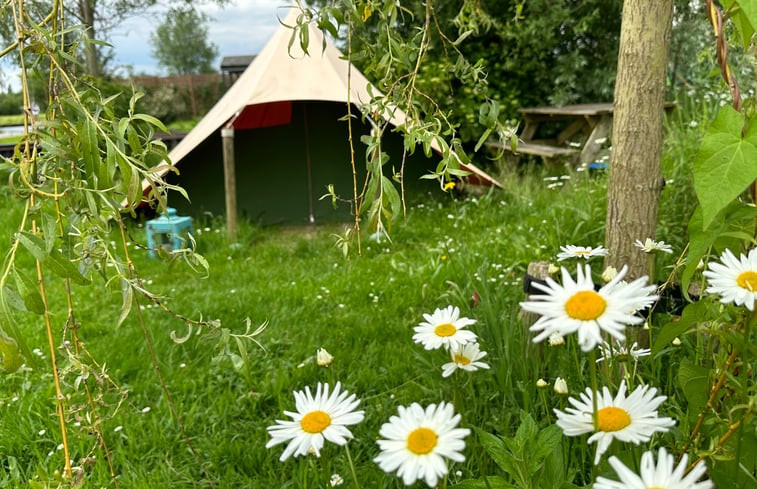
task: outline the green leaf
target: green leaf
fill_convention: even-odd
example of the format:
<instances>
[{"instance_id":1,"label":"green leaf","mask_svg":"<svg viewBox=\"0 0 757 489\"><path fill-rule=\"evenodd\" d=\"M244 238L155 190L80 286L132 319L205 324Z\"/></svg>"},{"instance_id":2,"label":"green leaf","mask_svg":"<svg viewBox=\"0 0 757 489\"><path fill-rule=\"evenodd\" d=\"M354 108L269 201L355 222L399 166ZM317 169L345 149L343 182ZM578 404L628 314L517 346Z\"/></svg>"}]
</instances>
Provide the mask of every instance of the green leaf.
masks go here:
<instances>
[{"instance_id":1,"label":"green leaf","mask_svg":"<svg viewBox=\"0 0 757 489\"><path fill-rule=\"evenodd\" d=\"M463 481L450 487L457 489L519 489L510 483L504 478L500 476L488 476L480 479L472 479Z\"/></svg>"},{"instance_id":2,"label":"green leaf","mask_svg":"<svg viewBox=\"0 0 757 489\"><path fill-rule=\"evenodd\" d=\"M18 240L34 257L45 265L52 272L64 278L73 279L77 284L84 285L90 283L90 280L81 274L75 264L70 261L60 250L54 248L47 252L45 242L40 238L27 232L17 233Z\"/></svg>"},{"instance_id":3,"label":"green leaf","mask_svg":"<svg viewBox=\"0 0 757 489\"><path fill-rule=\"evenodd\" d=\"M2 294L6 304L16 310L23 312L28 312L22 298L18 294L18 293L7 285L3 289Z\"/></svg>"},{"instance_id":4,"label":"green leaf","mask_svg":"<svg viewBox=\"0 0 757 489\"><path fill-rule=\"evenodd\" d=\"M97 179L99 175L100 163L100 155L97 140L97 134L94 122L88 116L84 121L83 125L79 129L79 134L81 142L82 155L87 180L94 182L93 186L97 189Z\"/></svg>"},{"instance_id":5,"label":"green leaf","mask_svg":"<svg viewBox=\"0 0 757 489\"><path fill-rule=\"evenodd\" d=\"M524 448L529 447L529 451L533 448L532 445L533 441L538 437L538 428L532 417L527 412L522 411L520 416L521 420L521 424L518 429L515 436L514 441L518 449L517 452L522 452Z\"/></svg>"},{"instance_id":6,"label":"green leaf","mask_svg":"<svg viewBox=\"0 0 757 489\"><path fill-rule=\"evenodd\" d=\"M538 460L541 465L541 459L546 458L560 443L562 439L562 431L557 425L550 425L539 432L536 444L530 454L531 460Z\"/></svg>"},{"instance_id":7,"label":"green leaf","mask_svg":"<svg viewBox=\"0 0 757 489\"><path fill-rule=\"evenodd\" d=\"M121 281L122 303L121 311L118 318L117 322L117 326L121 325L127 317L131 310L133 303L133 289L129 281L122 277Z\"/></svg>"},{"instance_id":8,"label":"green leaf","mask_svg":"<svg viewBox=\"0 0 757 489\"><path fill-rule=\"evenodd\" d=\"M23 358L19 350L17 342L12 338L0 330L0 355L2 358L2 370L6 373L12 373L17 371L23 363Z\"/></svg>"},{"instance_id":9,"label":"green leaf","mask_svg":"<svg viewBox=\"0 0 757 489\"><path fill-rule=\"evenodd\" d=\"M76 265L58 249L53 249L44 263L52 272L63 278L71 279L76 283L80 285L86 285L90 283L90 279L82 275Z\"/></svg>"},{"instance_id":10,"label":"green leaf","mask_svg":"<svg viewBox=\"0 0 757 489\"><path fill-rule=\"evenodd\" d=\"M21 271L14 267L13 272L17 288L27 310L36 314L45 314L45 306L39 291L39 285L37 281L32 279Z\"/></svg>"},{"instance_id":11,"label":"green leaf","mask_svg":"<svg viewBox=\"0 0 757 489\"><path fill-rule=\"evenodd\" d=\"M708 398L709 387L708 376L710 371L706 368L698 366L686 359L683 359L678 372L678 378L679 384L683 391L689 405L687 410L690 415L698 415L706 405Z\"/></svg>"},{"instance_id":12,"label":"green leaf","mask_svg":"<svg viewBox=\"0 0 757 489\"><path fill-rule=\"evenodd\" d=\"M705 301L697 301L686 306L683 311L680 320L668 323L664 325L659 333L656 337L651 353L654 356L667 346L677 337L682 335L697 323L702 321L706 316L707 310L711 305Z\"/></svg>"},{"instance_id":13,"label":"green leaf","mask_svg":"<svg viewBox=\"0 0 757 489\"><path fill-rule=\"evenodd\" d=\"M44 240L44 246L45 250L49 253L53 248L55 243L55 239L58 234L56 222L54 218L47 214L43 213L41 217L42 229Z\"/></svg>"},{"instance_id":14,"label":"green leaf","mask_svg":"<svg viewBox=\"0 0 757 489\"><path fill-rule=\"evenodd\" d=\"M17 238L21 244L25 248L39 261L44 261L48 255L45 243L41 238L27 232L17 233Z\"/></svg>"},{"instance_id":15,"label":"green leaf","mask_svg":"<svg viewBox=\"0 0 757 489\"><path fill-rule=\"evenodd\" d=\"M133 119L141 120L148 123L157 128L161 131L165 132L169 132L168 128L158 119L156 117L146 114L134 114Z\"/></svg>"},{"instance_id":16,"label":"green leaf","mask_svg":"<svg viewBox=\"0 0 757 489\"><path fill-rule=\"evenodd\" d=\"M512 457L507 451L503 440L496 436L478 428L474 428L478 436L479 441L493 461L504 471L511 475L517 472L513 464Z\"/></svg>"},{"instance_id":17,"label":"green leaf","mask_svg":"<svg viewBox=\"0 0 757 489\"><path fill-rule=\"evenodd\" d=\"M707 229L716 215L748 187L757 177L757 124L749 123L742 114L729 106L724 106L719 112L704 138L695 162L693 174L696 193L703 209L703 228ZM746 126L746 131L742 137L742 132Z\"/></svg>"}]
</instances>

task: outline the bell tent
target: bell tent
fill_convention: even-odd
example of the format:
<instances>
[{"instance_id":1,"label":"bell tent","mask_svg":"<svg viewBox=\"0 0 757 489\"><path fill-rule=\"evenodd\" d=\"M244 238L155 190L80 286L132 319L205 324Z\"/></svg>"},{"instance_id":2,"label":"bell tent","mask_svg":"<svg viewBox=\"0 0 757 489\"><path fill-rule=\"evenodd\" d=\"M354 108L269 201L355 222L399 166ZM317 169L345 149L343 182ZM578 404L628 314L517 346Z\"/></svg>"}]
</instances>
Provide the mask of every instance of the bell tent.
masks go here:
<instances>
[{"instance_id":1,"label":"bell tent","mask_svg":"<svg viewBox=\"0 0 757 489\"><path fill-rule=\"evenodd\" d=\"M249 219L266 224L287 222L293 224L346 218L350 213L347 204L335 212L329 199L319 200L331 183L339 195L351 197L353 188L346 116L348 96L352 104L370 101L369 81L345 59L328 38L321 52L323 34L313 26L309 27L310 46L308 54L303 54L295 42L289 49L291 29L282 24L259 54L221 99L169 154L169 159L181 173L166 176L170 183L178 184L188 191L191 203L181 198L172 199L170 205L185 214L223 214L229 205L226 192L230 172L235 190L231 205ZM433 170L438 162L425 157L421 150L408 155L404 165L406 186L418 182L419 177ZM360 141L360 135L369 133L371 126L357 117L353 119L353 144L358 175L365 175L365 147ZM390 157L386 172L401 168L403 143L401 134L390 132L383 140L383 149ZM480 183L499 185L495 180L473 165L462 165ZM404 123L405 115L395 109L388 121L395 127ZM224 150L229 151L229 144L233 150L233 166L226 163L227 181L224 177ZM439 187L428 180L421 180L423 187L415 186L430 191ZM283 24L294 24L291 15ZM353 107L352 113L360 115L357 107Z\"/></svg>"}]
</instances>

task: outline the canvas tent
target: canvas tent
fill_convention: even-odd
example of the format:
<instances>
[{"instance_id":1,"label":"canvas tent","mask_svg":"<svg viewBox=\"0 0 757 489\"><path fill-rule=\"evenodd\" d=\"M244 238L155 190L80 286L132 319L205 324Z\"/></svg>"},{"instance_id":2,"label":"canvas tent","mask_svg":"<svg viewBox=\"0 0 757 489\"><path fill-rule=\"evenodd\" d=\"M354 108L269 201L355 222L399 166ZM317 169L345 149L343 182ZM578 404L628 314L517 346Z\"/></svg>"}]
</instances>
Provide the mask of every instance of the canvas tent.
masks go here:
<instances>
[{"instance_id":1,"label":"canvas tent","mask_svg":"<svg viewBox=\"0 0 757 489\"><path fill-rule=\"evenodd\" d=\"M292 30L281 25L271 39L230 89L196 126L169 154L169 159L180 171L180 175L168 175L168 181L186 188L192 204L182 202L182 198L173 198L169 204L186 213L197 214L207 211L216 214L224 213L224 187L221 128L234 128L233 143L237 206L242 214L264 223L287 222L294 223L348 216L348 205L335 215L329 200L319 200L331 183L340 195L352 196L352 175L345 117L348 97L352 103L369 102L369 81L345 60L337 48L327 39L325 50L321 51L322 32L311 26L309 55L303 55L296 44L288 46ZM435 167L438 161L429 161L418 150L405 164L405 182L410 184ZM365 134L372 128L358 118L353 120L357 168L365 173L365 146L359 142L360 134ZM402 136L392 133L383 147L390 155L389 167L400 168L402 154ZM481 181L498 185L493 179L477 168L467 164L466 169ZM396 109L389 120L396 127L404 122L404 114ZM435 186L424 179L424 189L431 190ZM291 17L283 22L290 25L295 21Z\"/></svg>"}]
</instances>

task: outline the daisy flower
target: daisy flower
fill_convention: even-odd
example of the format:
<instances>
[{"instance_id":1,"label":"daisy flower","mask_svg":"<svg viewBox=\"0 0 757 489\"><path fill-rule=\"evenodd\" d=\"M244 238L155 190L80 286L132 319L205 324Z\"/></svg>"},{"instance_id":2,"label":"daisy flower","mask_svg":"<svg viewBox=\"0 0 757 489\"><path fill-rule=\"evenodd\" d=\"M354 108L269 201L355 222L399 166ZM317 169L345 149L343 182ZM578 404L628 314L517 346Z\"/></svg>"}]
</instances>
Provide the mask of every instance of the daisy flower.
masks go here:
<instances>
[{"instance_id":1,"label":"daisy flower","mask_svg":"<svg viewBox=\"0 0 757 489\"><path fill-rule=\"evenodd\" d=\"M666 452L665 448L660 448L656 466L653 452L649 451L642 454L640 476L633 472L614 456L610 457L609 462L621 480L619 483L599 476L593 487L595 489L711 489L715 486L707 479L697 482L706 473L706 467L702 460L698 463L686 474L687 458L684 454L680 462L676 467L673 455Z\"/></svg>"},{"instance_id":2,"label":"daisy flower","mask_svg":"<svg viewBox=\"0 0 757 489\"><path fill-rule=\"evenodd\" d=\"M649 441L652 435L657 432L665 432L676 423L670 418L657 416L657 407L665 400L667 396L655 396L657 390L644 385L639 386L626 398L626 383L622 381L617 395L613 398L608 388L604 387L597 399L597 428L595 432L593 417L593 392L589 387L580 396L580 400L570 397L569 401L573 407L566 408L565 412L555 409L554 411L558 419L556 424L561 428L566 436L577 436L594 432L588 439L589 443L598 442L594 463L598 464L601 457L614 439L624 442L640 443Z\"/></svg>"},{"instance_id":3,"label":"daisy flower","mask_svg":"<svg viewBox=\"0 0 757 489\"><path fill-rule=\"evenodd\" d=\"M446 378L453 374L458 369L469 371L475 371L479 369L490 369L489 365L480 361L478 361L488 354L480 350L479 344L475 342L467 343L457 348L451 348L449 352L452 361L442 366L443 371L442 376Z\"/></svg>"},{"instance_id":4,"label":"daisy flower","mask_svg":"<svg viewBox=\"0 0 757 489\"><path fill-rule=\"evenodd\" d=\"M397 472L397 476L402 478L405 485L410 485L417 480L425 480L429 487L435 487L440 479L449 472L445 458L457 462L463 462L466 458L460 453L465 447L464 437L470 434L470 430L465 428L456 428L461 418L460 414L454 414L453 405L442 401L439 405L431 404L425 410L416 402L407 408L399 406L398 415L390 417L389 422L383 424L379 433L383 439L376 441L382 451L374 460L386 473Z\"/></svg>"},{"instance_id":5,"label":"daisy flower","mask_svg":"<svg viewBox=\"0 0 757 489\"><path fill-rule=\"evenodd\" d=\"M673 252L672 247L668 244L663 241L655 241L647 237L643 243L639 239L635 240L634 245L639 248L645 253L649 254L658 251L670 254L674 253Z\"/></svg>"},{"instance_id":6,"label":"daisy flower","mask_svg":"<svg viewBox=\"0 0 757 489\"><path fill-rule=\"evenodd\" d=\"M580 258L589 259L598 256L605 256L608 254L608 250L601 246L595 247L597 248L569 245L559 247L562 251L557 256L557 260L561 261L573 258Z\"/></svg>"},{"instance_id":7,"label":"daisy flower","mask_svg":"<svg viewBox=\"0 0 757 489\"><path fill-rule=\"evenodd\" d=\"M415 333L412 339L417 343L421 343L426 350L437 349L441 347L450 348L458 348L466 343L476 341L476 334L463 328L473 324L477 321L464 317L460 317L460 312L458 307L449 306L444 309L436 309L433 314L423 314L425 321L414 328Z\"/></svg>"},{"instance_id":8,"label":"daisy flower","mask_svg":"<svg viewBox=\"0 0 757 489\"><path fill-rule=\"evenodd\" d=\"M732 302L737 305L745 305L750 311L754 311L754 303L757 296L757 248L749 251L748 255L741 254L738 260L728 248L723 252L720 259L722 263L709 263L708 268L702 273L709 281L709 286L705 292L721 295L721 302L726 303Z\"/></svg>"},{"instance_id":9,"label":"daisy flower","mask_svg":"<svg viewBox=\"0 0 757 489\"><path fill-rule=\"evenodd\" d=\"M344 446L353 435L346 427L361 422L364 418L364 411L354 411L360 402L355 395L341 390L341 386L338 381L332 392L330 392L329 384L318 383L314 397L307 386L304 391L294 391L297 412L284 411L285 415L292 417L291 421L276 420L276 424L267 428L271 438L266 445L266 449L281 443L289 442L279 460L284 461L291 455L297 456L306 455L311 452L319 456L325 440Z\"/></svg>"},{"instance_id":10,"label":"daisy flower","mask_svg":"<svg viewBox=\"0 0 757 489\"><path fill-rule=\"evenodd\" d=\"M333 362L334 358L327 350L323 348L319 348L316 353L316 361L318 365L324 367L328 367Z\"/></svg>"},{"instance_id":11,"label":"daisy flower","mask_svg":"<svg viewBox=\"0 0 757 489\"><path fill-rule=\"evenodd\" d=\"M630 358L634 361L638 361L642 357L650 355L651 351L650 349L640 348L637 342L634 342L630 347L626 347L622 342L615 341L613 347L606 341L599 345L600 357L596 360L597 364L603 361L614 359L618 361L623 361Z\"/></svg>"},{"instance_id":12,"label":"daisy flower","mask_svg":"<svg viewBox=\"0 0 757 489\"><path fill-rule=\"evenodd\" d=\"M592 279L589 264L583 268L579 265L577 269L577 278L575 282L566 269L562 267L562 286L547 276L545 285L534 281L533 286L545 292L546 295L532 295L530 301L520 303L523 310L542 315L529 329L538 333L533 342L539 342L555 333L564 336L577 331L579 344L583 351L589 351L604 340L601 335L603 330L620 341L625 341L624 326L642 323L643 319L634 313L639 310L650 306L657 297L651 294L656 290L655 285L645 285L647 277L637 279L630 283L620 282L627 272L626 266L615 277L596 292Z\"/></svg>"}]
</instances>

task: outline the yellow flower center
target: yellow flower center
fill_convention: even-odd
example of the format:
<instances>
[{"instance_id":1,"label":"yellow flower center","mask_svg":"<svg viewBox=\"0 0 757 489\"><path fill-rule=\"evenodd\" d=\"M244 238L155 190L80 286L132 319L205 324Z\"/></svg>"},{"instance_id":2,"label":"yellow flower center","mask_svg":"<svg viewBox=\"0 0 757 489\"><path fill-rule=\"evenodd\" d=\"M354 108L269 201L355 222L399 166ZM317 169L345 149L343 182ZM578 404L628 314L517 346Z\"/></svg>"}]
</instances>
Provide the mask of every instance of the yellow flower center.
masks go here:
<instances>
[{"instance_id":1,"label":"yellow flower center","mask_svg":"<svg viewBox=\"0 0 757 489\"><path fill-rule=\"evenodd\" d=\"M598 410L597 414L598 422L598 430L605 432L613 432L621 430L630 425L631 419L627 412L621 408L610 406Z\"/></svg>"},{"instance_id":2,"label":"yellow flower center","mask_svg":"<svg viewBox=\"0 0 757 489\"><path fill-rule=\"evenodd\" d=\"M454 356L454 362L457 364L462 365L466 365L470 364L471 360L462 354L456 353Z\"/></svg>"},{"instance_id":3,"label":"yellow flower center","mask_svg":"<svg viewBox=\"0 0 757 489\"><path fill-rule=\"evenodd\" d=\"M589 255L591 254L591 250L577 250L576 249L575 254L580 256Z\"/></svg>"},{"instance_id":4,"label":"yellow flower center","mask_svg":"<svg viewBox=\"0 0 757 489\"><path fill-rule=\"evenodd\" d=\"M757 272L749 270L741 273L737 278L737 284L741 287L750 291L757 291Z\"/></svg>"},{"instance_id":5,"label":"yellow flower center","mask_svg":"<svg viewBox=\"0 0 757 489\"><path fill-rule=\"evenodd\" d=\"M456 333L457 329L453 324L447 323L437 325L434 331L437 336L444 337L452 336Z\"/></svg>"},{"instance_id":6,"label":"yellow flower center","mask_svg":"<svg viewBox=\"0 0 757 489\"><path fill-rule=\"evenodd\" d=\"M438 437L434 431L428 428L421 427L411 432L407 439L407 448L416 455L424 455L430 453L437 444Z\"/></svg>"},{"instance_id":7,"label":"yellow flower center","mask_svg":"<svg viewBox=\"0 0 757 489\"><path fill-rule=\"evenodd\" d=\"M320 433L328 427L331 423L331 417L324 411L317 410L307 413L301 420L301 428L307 433L313 434Z\"/></svg>"},{"instance_id":8,"label":"yellow flower center","mask_svg":"<svg viewBox=\"0 0 757 489\"><path fill-rule=\"evenodd\" d=\"M565 304L565 311L569 317L585 321L594 320L601 316L605 311L607 304L605 300L601 295L594 291L589 290L587 291L580 291L576 293L567 300Z\"/></svg>"}]
</instances>

